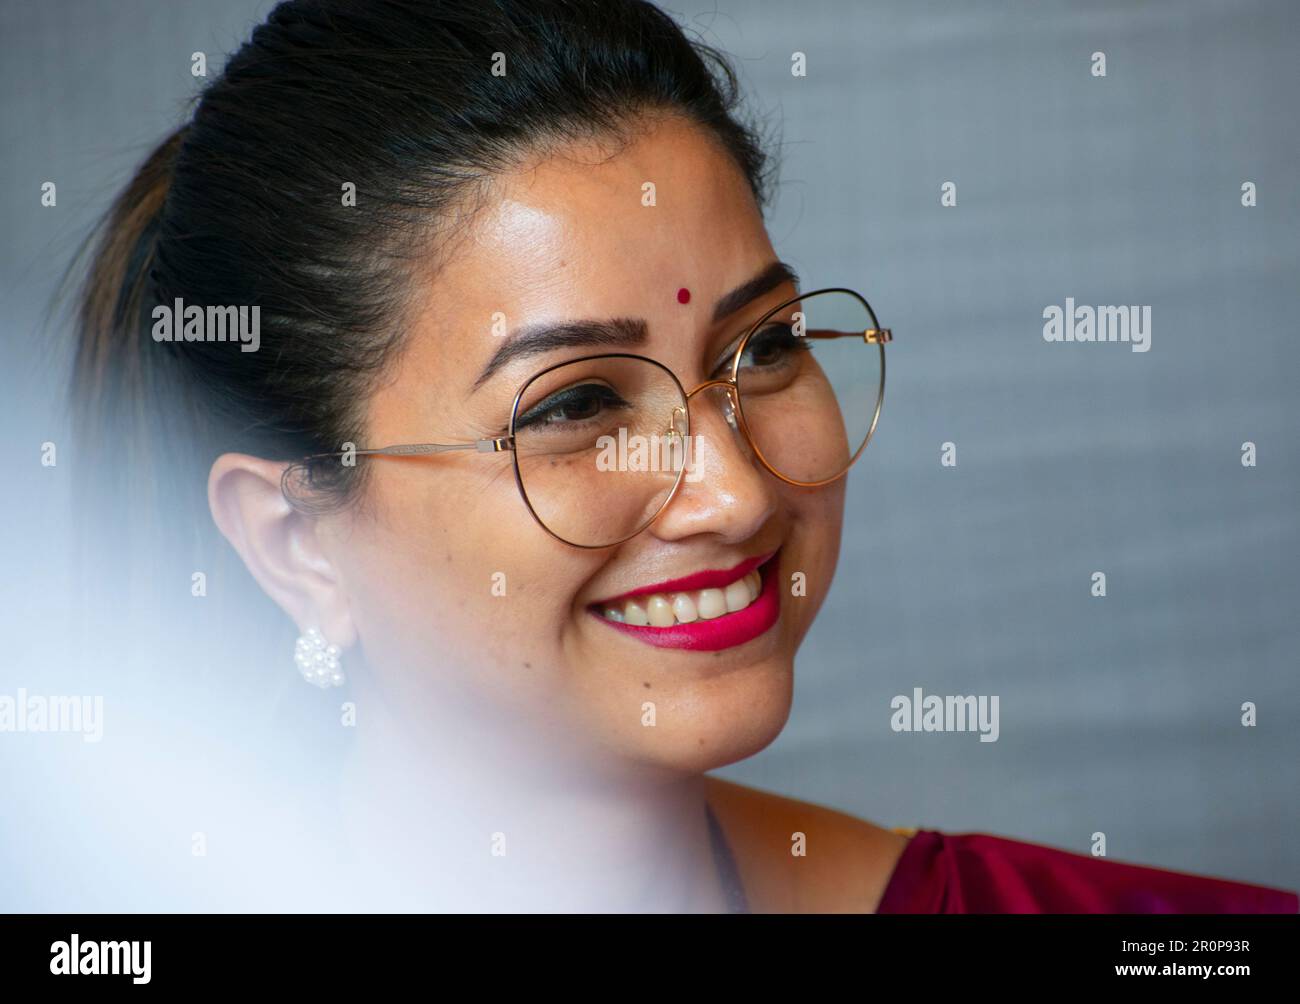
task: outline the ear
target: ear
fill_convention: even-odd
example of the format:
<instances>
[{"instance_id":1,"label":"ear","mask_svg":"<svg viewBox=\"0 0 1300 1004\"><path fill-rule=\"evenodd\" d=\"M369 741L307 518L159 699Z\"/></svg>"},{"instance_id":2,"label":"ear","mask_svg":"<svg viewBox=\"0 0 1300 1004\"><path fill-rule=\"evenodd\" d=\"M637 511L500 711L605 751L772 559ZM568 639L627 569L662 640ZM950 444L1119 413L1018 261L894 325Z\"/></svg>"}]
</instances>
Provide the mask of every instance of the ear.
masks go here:
<instances>
[{"instance_id":1,"label":"ear","mask_svg":"<svg viewBox=\"0 0 1300 1004\"><path fill-rule=\"evenodd\" d=\"M345 649L357 641L356 631L338 572L324 550L316 520L293 509L281 491L281 478L288 463L263 460L249 455L229 453L219 457L211 468L208 481L208 501L216 525L238 553L260 587L293 619L301 633L316 626L329 642Z\"/></svg>"}]
</instances>

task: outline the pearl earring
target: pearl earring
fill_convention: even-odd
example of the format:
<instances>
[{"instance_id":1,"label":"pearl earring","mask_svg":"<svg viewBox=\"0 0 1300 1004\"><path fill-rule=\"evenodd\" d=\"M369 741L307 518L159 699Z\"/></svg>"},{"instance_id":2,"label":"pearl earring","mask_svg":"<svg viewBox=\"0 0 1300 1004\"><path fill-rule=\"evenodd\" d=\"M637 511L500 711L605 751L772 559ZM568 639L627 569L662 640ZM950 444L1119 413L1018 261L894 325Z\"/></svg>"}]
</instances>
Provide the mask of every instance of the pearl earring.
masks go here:
<instances>
[{"instance_id":1,"label":"pearl earring","mask_svg":"<svg viewBox=\"0 0 1300 1004\"><path fill-rule=\"evenodd\" d=\"M345 681L340 662L340 650L337 645L329 644L319 630L314 627L298 638L295 648L295 661L304 679L308 682L322 688L333 686L341 686Z\"/></svg>"}]
</instances>

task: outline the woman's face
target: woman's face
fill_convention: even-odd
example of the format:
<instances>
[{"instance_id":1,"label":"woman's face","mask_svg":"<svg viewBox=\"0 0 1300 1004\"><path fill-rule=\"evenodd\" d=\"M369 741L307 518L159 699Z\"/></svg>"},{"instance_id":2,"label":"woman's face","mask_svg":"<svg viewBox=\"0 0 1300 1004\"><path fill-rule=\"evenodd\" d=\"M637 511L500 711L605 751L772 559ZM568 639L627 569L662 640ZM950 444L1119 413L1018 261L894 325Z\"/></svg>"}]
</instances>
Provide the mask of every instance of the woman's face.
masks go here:
<instances>
[{"instance_id":1,"label":"woman's face","mask_svg":"<svg viewBox=\"0 0 1300 1004\"><path fill-rule=\"evenodd\" d=\"M631 771L697 772L741 759L768 745L784 725L792 697L793 657L828 589L838 553L845 481L818 489L793 488L765 471L724 416L725 395L715 387L691 398L690 430L708 445L658 520L619 545L588 551L559 542L537 524L518 493L509 453L450 452L421 459L374 459L362 507L321 527L365 659L386 697L417 729L464 718L578 754L616 776ZM749 188L739 168L706 132L675 117L649 124L630 145L571 145L497 181L442 266L418 291L407 346L369 405L366 445L464 442L504 433L516 391L533 373L556 362L607 351L634 352L660 361L689 390L710 377L719 354L762 315L798 292L786 279L715 322L715 304L778 261ZM731 645L719 631L706 649L649 644L641 634L619 630L598 613L616 597L707 570L727 570L779 550L762 575L780 612L771 628ZM496 351L524 324L610 318L644 319L648 338L634 347L564 347L511 359L478 387L475 383ZM805 588L792 592L793 573L803 573Z\"/></svg>"}]
</instances>

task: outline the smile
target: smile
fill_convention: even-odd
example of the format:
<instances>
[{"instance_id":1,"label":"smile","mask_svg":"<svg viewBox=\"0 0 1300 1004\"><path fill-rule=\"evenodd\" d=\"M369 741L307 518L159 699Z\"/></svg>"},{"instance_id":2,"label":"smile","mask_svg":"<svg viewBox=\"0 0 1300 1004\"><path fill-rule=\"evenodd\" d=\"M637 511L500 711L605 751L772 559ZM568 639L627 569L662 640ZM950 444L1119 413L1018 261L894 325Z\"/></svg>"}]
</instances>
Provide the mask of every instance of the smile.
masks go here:
<instances>
[{"instance_id":1,"label":"smile","mask_svg":"<svg viewBox=\"0 0 1300 1004\"><path fill-rule=\"evenodd\" d=\"M776 576L778 552L747 561L729 571L705 572L604 601L589 607L591 613L608 625L653 646L700 651L716 651L748 642L770 629L779 617L780 607Z\"/></svg>"}]
</instances>

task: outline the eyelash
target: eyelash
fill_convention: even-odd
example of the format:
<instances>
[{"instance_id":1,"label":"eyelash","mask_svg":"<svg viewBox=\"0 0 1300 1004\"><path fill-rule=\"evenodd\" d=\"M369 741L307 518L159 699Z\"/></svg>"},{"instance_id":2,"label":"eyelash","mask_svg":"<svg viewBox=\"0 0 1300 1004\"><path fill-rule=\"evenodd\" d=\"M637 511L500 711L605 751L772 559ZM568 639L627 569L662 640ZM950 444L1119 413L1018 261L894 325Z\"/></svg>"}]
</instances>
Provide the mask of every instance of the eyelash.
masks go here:
<instances>
[{"instance_id":1,"label":"eyelash","mask_svg":"<svg viewBox=\"0 0 1300 1004\"><path fill-rule=\"evenodd\" d=\"M516 418L515 429L538 425L544 426L548 423L545 416L558 411L566 406L582 400L590 400L592 390L600 391L600 403L602 407L628 407L628 403L611 388L602 384L586 383L567 388L547 397L524 413Z\"/></svg>"}]
</instances>

